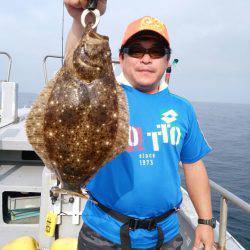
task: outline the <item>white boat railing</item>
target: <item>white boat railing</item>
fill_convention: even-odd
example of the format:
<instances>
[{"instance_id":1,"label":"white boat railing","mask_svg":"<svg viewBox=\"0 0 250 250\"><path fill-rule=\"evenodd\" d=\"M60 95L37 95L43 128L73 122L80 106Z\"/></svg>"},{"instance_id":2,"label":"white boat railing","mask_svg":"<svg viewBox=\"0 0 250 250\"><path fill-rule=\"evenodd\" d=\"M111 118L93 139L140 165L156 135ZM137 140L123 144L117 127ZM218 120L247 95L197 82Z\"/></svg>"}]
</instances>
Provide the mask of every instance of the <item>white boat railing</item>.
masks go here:
<instances>
[{"instance_id":1,"label":"white boat railing","mask_svg":"<svg viewBox=\"0 0 250 250\"><path fill-rule=\"evenodd\" d=\"M44 73L45 85L48 81L48 77L47 68L47 60L50 58L61 59L62 61L63 57L62 56L52 55L46 55L43 60L43 69ZM119 61L117 60L112 60L113 67L115 67L115 65L119 64Z\"/></svg>"},{"instance_id":2,"label":"white boat railing","mask_svg":"<svg viewBox=\"0 0 250 250\"><path fill-rule=\"evenodd\" d=\"M215 193L219 193L221 197L220 210L220 217L219 236L218 249L222 250L226 249L226 236L227 228L228 208L228 201L229 201L249 214L250 214L250 204L249 204L232 193L219 185L211 180L209 180L211 188L217 192Z\"/></svg>"},{"instance_id":3,"label":"white boat railing","mask_svg":"<svg viewBox=\"0 0 250 250\"><path fill-rule=\"evenodd\" d=\"M46 55L43 60L43 68L44 74L45 84L47 84L48 80L47 65L47 59L50 58L63 59L62 56L52 55Z\"/></svg>"},{"instance_id":4,"label":"white boat railing","mask_svg":"<svg viewBox=\"0 0 250 250\"><path fill-rule=\"evenodd\" d=\"M10 78L10 74L12 65L12 57L6 52L0 51L0 55L6 55L4 56L8 57L8 61L9 61L8 65L8 69L7 78L5 79L0 80L0 82L9 82Z\"/></svg>"},{"instance_id":5,"label":"white boat railing","mask_svg":"<svg viewBox=\"0 0 250 250\"><path fill-rule=\"evenodd\" d=\"M10 76L12 64L12 57L6 52L0 51L0 55L5 55L8 59L8 65L7 78L2 80L0 80L1 86L1 101L0 124L0 128L4 127L12 123L17 121L18 113L18 84L14 82L10 82Z\"/></svg>"}]
</instances>

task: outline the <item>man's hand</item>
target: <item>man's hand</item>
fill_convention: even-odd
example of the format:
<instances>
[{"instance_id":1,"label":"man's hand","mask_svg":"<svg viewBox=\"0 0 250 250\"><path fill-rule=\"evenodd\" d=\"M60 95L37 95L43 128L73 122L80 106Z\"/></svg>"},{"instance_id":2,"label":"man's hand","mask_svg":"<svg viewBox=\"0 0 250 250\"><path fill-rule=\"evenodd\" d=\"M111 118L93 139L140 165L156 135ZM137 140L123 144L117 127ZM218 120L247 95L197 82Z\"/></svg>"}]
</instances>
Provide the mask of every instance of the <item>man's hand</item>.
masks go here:
<instances>
[{"instance_id":1,"label":"man's hand","mask_svg":"<svg viewBox=\"0 0 250 250\"><path fill-rule=\"evenodd\" d=\"M74 19L78 21L80 21L80 18L83 11L84 10L87 8L88 0L64 0L65 5L70 16ZM97 10L98 8L101 14L101 15L105 13L106 8L107 0L99 0L97 6Z\"/></svg>"},{"instance_id":2,"label":"man's hand","mask_svg":"<svg viewBox=\"0 0 250 250\"><path fill-rule=\"evenodd\" d=\"M70 57L70 52L72 57L72 52L74 51L82 36L83 32L83 27L81 23L81 16L82 12L86 9L88 2L88 0L64 0L65 5L69 14L73 19L72 26L67 38L66 48L65 55L65 62ZM105 13L106 8L107 0L99 0L97 6L99 10L101 15ZM86 20L85 18L86 23L94 22L93 21L93 15L87 15Z\"/></svg>"},{"instance_id":3,"label":"man's hand","mask_svg":"<svg viewBox=\"0 0 250 250\"><path fill-rule=\"evenodd\" d=\"M200 246L201 245L202 245L204 250L212 250L214 249L213 244L214 246L214 232L212 227L208 225L205 225L199 224L196 229L195 232L195 237L193 250L198 250Z\"/></svg>"}]
</instances>

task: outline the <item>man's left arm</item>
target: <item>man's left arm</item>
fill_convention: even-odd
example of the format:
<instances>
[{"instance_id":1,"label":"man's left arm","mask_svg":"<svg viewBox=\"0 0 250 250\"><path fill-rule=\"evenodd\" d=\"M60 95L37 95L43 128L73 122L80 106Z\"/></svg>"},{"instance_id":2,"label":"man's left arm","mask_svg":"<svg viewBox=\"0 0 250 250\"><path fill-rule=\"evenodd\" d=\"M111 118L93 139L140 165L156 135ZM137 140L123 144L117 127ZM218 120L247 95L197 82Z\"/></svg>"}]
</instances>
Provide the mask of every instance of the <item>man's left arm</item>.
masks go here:
<instances>
[{"instance_id":1,"label":"man's left arm","mask_svg":"<svg viewBox=\"0 0 250 250\"><path fill-rule=\"evenodd\" d=\"M193 204L195 208L199 218L208 220L212 218L211 192L210 189L209 181L205 167L202 160L200 160L194 163L183 163L184 172L186 181L186 187ZM204 245L204 250L209 250L213 249L214 239L214 235L213 228L209 225L198 224L197 229L196 227L195 234L194 249L199 249L200 243Z\"/></svg>"}]
</instances>

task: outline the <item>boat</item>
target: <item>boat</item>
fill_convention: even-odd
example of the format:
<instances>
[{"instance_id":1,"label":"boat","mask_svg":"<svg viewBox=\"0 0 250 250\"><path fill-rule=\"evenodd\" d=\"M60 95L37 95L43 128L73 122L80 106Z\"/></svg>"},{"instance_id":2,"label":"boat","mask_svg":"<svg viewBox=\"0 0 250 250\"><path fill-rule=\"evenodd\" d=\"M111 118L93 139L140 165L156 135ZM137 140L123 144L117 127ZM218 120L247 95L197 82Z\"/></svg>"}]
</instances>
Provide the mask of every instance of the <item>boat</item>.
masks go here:
<instances>
[{"instance_id":1,"label":"boat","mask_svg":"<svg viewBox=\"0 0 250 250\"><path fill-rule=\"evenodd\" d=\"M0 52L0 56L7 56L9 63L8 74L6 79L1 81L2 89L2 98L0 128L0 162L1 160L0 170L0 248L13 240L25 235L33 237L39 243L39 249L50 249L51 244L56 240L68 237L77 238L82 224L81 214L86 202L84 199L64 193L56 194L52 192L52 188L58 186L58 181L54 173L47 168L33 150L27 139L25 128L25 120L31 107L26 107L18 108L18 84L9 81L12 61L11 56L5 52ZM214 231L215 237L215 245L216 249L225 249L232 250L245 249L227 230L227 203L230 202L239 207L246 213L250 214L250 205L232 193L210 180L211 188L221 196L220 221L215 222L217 225ZM180 220L180 230L184 240L182 249L187 250L192 249L193 245L195 229L197 225L197 215L189 196L186 190L182 186L183 201L178 215ZM52 211L57 215L55 228L51 231L48 224L48 214ZM44 67L45 83L48 80L46 63L48 58L63 58L60 56L52 56L48 55L44 59L43 63ZM114 59L114 65L119 64Z\"/></svg>"}]
</instances>

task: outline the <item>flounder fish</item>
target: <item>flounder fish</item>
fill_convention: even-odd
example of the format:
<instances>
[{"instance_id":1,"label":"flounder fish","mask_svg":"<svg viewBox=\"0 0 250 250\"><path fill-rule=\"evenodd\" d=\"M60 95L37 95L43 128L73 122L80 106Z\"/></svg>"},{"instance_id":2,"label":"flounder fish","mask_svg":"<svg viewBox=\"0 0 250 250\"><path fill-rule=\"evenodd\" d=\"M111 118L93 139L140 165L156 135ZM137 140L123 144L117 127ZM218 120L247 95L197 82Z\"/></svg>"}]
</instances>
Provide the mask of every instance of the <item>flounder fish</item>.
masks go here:
<instances>
[{"instance_id":1,"label":"flounder fish","mask_svg":"<svg viewBox=\"0 0 250 250\"><path fill-rule=\"evenodd\" d=\"M126 97L121 86L116 82L113 70L108 37L97 34L93 29L87 26L79 44L67 57L62 68L58 72L53 79L48 82L35 101L26 120L26 133L29 141L35 151L43 161L46 166L55 172L64 189L81 194L81 189L100 168L127 148L128 144L128 135L129 127L128 123L129 117Z\"/></svg>"}]
</instances>

